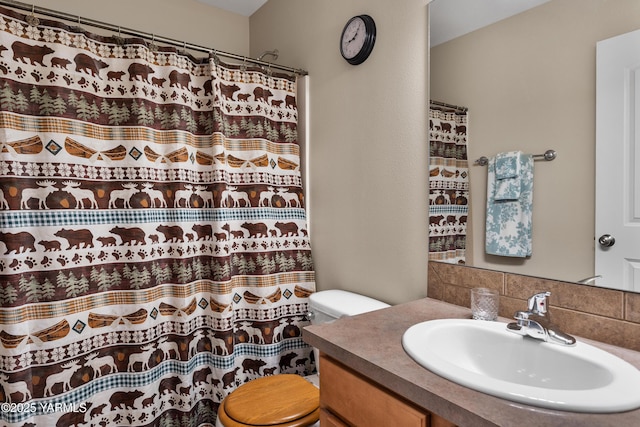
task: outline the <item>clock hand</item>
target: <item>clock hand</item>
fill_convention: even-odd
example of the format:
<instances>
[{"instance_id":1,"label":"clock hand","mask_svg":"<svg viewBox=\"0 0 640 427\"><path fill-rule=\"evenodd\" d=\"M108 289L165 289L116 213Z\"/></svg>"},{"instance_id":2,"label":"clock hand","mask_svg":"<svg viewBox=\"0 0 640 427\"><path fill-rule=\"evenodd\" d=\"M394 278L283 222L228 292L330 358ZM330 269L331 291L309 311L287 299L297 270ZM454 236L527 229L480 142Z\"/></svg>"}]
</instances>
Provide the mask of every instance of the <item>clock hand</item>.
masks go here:
<instances>
[{"instance_id":1,"label":"clock hand","mask_svg":"<svg viewBox=\"0 0 640 427\"><path fill-rule=\"evenodd\" d=\"M358 35L359 29L354 35L348 42L349 43L350 43L356 39Z\"/></svg>"}]
</instances>

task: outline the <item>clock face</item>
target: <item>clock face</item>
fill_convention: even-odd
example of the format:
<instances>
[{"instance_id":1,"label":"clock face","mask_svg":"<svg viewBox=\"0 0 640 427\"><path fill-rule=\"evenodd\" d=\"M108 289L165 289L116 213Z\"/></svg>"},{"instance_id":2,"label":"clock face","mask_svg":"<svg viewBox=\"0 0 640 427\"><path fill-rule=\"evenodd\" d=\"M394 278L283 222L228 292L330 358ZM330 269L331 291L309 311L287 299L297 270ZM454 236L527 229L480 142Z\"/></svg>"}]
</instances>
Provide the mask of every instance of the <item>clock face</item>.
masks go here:
<instances>
[{"instance_id":1,"label":"clock face","mask_svg":"<svg viewBox=\"0 0 640 427\"><path fill-rule=\"evenodd\" d=\"M358 55L364 45L366 38L366 31L365 24L362 18L356 17L349 21L344 30L341 42L341 50L345 59L351 59Z\"/></svg>"},{"instance_id":2,"label":"clock face","mask_svg":"<svg viewBox=\"0 0 640 427\"><path fill-rule=\"evenodd\" d=\"M365 61L371 53L375 42L376 34L376 28L374 20L368 15L360 15L352 18L348 21L343 30L340 41L340 50L343 57L346 61L353 65L358 65Z\"/></svg>"}]
</instances>

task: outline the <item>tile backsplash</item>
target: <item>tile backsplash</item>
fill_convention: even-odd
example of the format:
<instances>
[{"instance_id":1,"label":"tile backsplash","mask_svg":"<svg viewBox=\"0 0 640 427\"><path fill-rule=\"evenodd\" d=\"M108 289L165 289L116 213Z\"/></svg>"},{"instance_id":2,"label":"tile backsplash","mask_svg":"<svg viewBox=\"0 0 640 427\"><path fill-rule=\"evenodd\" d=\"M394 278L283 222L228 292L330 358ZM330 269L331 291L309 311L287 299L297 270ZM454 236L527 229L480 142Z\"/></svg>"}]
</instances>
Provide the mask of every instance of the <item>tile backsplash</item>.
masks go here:
<instances>
[{"instance_id":1,"label":"tile backsplash","mask_svg":"<svg viewBox=\"0 0 640 427\"><path fill-rule=\"evenodd\" d=\"M500 302L499 315L510 319L515 311L527 309L527 298L538 292L550 290L549 309L553 322L559 325L567 333L634 350L640 351L640 294L585 285L470 267L429 261L428 288L428 297L465 307L470 307L470 289L476 287L485 287L498 290L500 294Z\"/></svg>"}]
</instances>

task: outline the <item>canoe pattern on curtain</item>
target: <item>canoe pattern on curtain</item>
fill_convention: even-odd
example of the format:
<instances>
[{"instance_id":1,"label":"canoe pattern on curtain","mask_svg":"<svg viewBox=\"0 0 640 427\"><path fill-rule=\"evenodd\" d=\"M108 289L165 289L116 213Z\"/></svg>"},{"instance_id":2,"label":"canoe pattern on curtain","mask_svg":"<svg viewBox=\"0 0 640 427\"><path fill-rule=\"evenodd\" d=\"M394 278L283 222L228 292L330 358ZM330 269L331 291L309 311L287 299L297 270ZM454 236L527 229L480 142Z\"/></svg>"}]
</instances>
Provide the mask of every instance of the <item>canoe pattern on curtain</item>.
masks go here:
<instances>
[{"instance_id":1,"label":"canoe pattern on curtain","mask_svg":"<svg viewBox=\"0 0 640 427\"><path fill-rule=\"evenodd\" d=\"M144 40L103 37L50 20L31 21L31 17L0 7L0 394L3 403L0 426L192 426L213 424L219 402L240 384L259 376L283 373L310 374L315 367L311 350L301 339L301 329L307 323L308 297L315 287L302 192L297 128L296 81L292 77L220 63L215 56L199 60L177 50L145 44Z\"/></svg>"},{"instance_id":2,"label":"canoe pattern on curtain","mask_svg":"<svg viewBox=\"0 0 640 427\"><path fill-rule=\"evenodd\" d=\"M430 173L429 216L429 259L456 264L464 264L466 260L466 234L469 199L469 175L467 153L467 113L431 104L429 114Z\"/></svg>"}]
</instances>

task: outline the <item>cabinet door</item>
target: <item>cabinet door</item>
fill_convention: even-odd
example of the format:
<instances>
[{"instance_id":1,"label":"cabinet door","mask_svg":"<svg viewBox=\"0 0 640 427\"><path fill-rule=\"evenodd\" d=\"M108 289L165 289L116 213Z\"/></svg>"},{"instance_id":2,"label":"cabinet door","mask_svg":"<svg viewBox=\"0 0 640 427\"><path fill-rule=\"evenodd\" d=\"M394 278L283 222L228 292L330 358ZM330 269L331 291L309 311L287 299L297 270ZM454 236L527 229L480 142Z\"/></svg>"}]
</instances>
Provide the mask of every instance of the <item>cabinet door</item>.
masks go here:
<instances>
[{"instance_id":1,"label":"cabinet door","mask_svg":"<svg viewBox=\"0 0 640 427\"><path fill-rule=\"evenodd\" d=\"M429 427L429 414L423 412L392 395L378 386L330 359L325 356L321 356L320 367L320 394L321 408L327 410L345 420L349 425L367 427L386 426ZM339 426L344 424L333 424Z\"/></svg>"},{"instance_id":2,"label":"cabinet door","mask_svg":"<svg viewBox=\"0 0 640 427\"><path fill-rule=\"evenodd\" d=\"M350 427L343 422L335 416L326 410L321 408L320 417L320 425L323 427Z\"/></svg>"}]
</instances>

